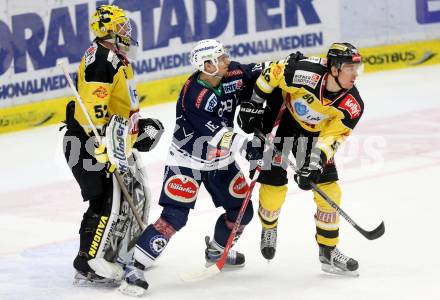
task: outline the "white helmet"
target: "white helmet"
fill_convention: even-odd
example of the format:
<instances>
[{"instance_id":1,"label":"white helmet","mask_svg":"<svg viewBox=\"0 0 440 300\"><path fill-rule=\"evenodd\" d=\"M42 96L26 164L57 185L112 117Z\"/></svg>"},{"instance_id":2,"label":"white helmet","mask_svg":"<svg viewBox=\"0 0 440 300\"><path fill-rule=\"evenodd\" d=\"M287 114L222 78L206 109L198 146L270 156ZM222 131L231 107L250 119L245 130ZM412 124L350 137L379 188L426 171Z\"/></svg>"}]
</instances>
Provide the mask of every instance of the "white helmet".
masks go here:
<instances>
[{"instance_id":1,"label":"white helmet","mask_svg":"<svg viewBox=\"0 0 440 300\"><path fill-rule=\"evenodd\" d=\"M195 45L191 51L190 56L190 61L193 66L197 69L206 74L212 76L217 74L219 69L217 64L219 63L218 58L223 55L228 55L227 51L223 45L223 44L216 40L212 39L206 39L200 41ZM215 66L216 70L215 72L211 73L206 72L204 67L204 63L209 61Z\"/></svg>"}]
</instances>

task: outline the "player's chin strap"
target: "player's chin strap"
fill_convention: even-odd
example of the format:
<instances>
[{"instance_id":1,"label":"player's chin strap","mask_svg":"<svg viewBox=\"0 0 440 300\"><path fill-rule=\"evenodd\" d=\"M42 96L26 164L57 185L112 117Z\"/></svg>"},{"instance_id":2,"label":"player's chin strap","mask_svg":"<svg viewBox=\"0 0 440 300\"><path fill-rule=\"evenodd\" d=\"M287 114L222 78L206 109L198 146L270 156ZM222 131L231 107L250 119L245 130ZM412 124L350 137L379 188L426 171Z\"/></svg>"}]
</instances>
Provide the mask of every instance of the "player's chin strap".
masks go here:
<instances>
[{"instance_id":1,"label":"player's chin strap","mask_svg":"<svg viewBox=\"0 0 440 300\"><path fill-rule=\"evenodd\" d=\"M338 75L336 77L334 76L333 75L330 71L330 74L328 74L334 78L336 83L339 87L340 89L345 90L341 85L339 81L339 73L341 69L339 68L337 69Z\"/></svg>"},{"instance_id":2,"label":"player's chin strap","mask_svg":"<svg viewBox=\"0 0 440 300\"><path fill-rule=\"evenodd\" d=\"M315 191L338 213L359 232L366 238L370 240L376 239L380 237L384 234L385 230L384 222L382 221L380 225L374 229L370 231L368 231L362 228L346 213L326 194L318 187L316 183L310 182L311 187ZM264 134L256 128L255 133L259 138L265 141L265 145L271 149L276 153L282 157L282 161L287 161L288 164L296 173L298 170L297 166L285 155L276 147L270 139L266 138Z\"/></svg>"}]
</instances>

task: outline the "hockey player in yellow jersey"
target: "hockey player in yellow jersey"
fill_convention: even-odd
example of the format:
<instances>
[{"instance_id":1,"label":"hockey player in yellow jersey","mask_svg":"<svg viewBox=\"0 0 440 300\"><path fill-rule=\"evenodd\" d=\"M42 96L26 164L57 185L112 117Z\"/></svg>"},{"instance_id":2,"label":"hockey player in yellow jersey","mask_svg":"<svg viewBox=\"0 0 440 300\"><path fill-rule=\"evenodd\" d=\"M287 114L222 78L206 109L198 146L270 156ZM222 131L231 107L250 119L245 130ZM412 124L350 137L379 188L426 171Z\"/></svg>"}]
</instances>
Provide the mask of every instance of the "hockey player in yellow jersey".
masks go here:
<instances>
[{"instance_id":1,"label":"hockey player in yellow jersey","mask_svg":"<svg viewBox=\"0 0 440 300\"><path fill-rule=\"evenodd\" d=\"M118 172L121 176L128 173L128 160L132 153L133 147L142 152L150 151L159 140L163 127L159 120L139 117L139 103L136 91L134 75L129 56L138 43L132 38L130 22L124 10L114 5L101 5L91 18L90 26L95 38L83 56L78 69L77 84L78 93L84 103L92 122L104 140L101 146L96 144L91 127L79 105L73 101L68 104L66 110L67 131L64 138L64 153L73 174L80 187L83 200L88 202L89 206L83 217L80 228L80 241L79 250L73 264L77 272L75 278L107 283L106 276L91 267L90 260L105 256L104 244L109 240L108 235L112 234L116 221L112 222L114 201L120 201L120 189L111 176L111 172ZM141 274L137 274L138 283L148 287ZM104 230L110 225L113 230Z\"/></svg>"},{"instance_id":2,"label":"hockey player in yellow jersey","mask_svg":"<svg viewBox=\"0 0 440 300\"><path fill-rule=\"evenodd\" d=\"M299 169L294 178L300 188L304 190L311 190L310 182L314 182L340 206L341 192L337 182L338 176L334 156L340 144L350 135L363 113L364 104L355 85L362 63L362 59L356 48L348 43L335 43L329 48L326 59L314 57L306 58L297 53L289 56L284 60L273 62L263 71L256 83L253 96L250 102L242 104L238 119L239 125L248 133L259 127L266 133L270 132L282 103L286 104L287 109L283 116L276 134L275 145L286 154L292 151ZM259 192L259 216L262 224L261 251L264 257L269 260L275 256L278 219L287 191L287 179L286 164L279 155L274 155L269 167L265 167L258 179L261 185ZM319 247L319 257L323 271L347 275L357 275L359 265L356 260L345 255L336 247L339 240L339 214L317 193L313 191L314 200L317 206L315 215L316 233L315 237ZM265 101L266 107L262 108Z\"/></svg>"}]
</instances>

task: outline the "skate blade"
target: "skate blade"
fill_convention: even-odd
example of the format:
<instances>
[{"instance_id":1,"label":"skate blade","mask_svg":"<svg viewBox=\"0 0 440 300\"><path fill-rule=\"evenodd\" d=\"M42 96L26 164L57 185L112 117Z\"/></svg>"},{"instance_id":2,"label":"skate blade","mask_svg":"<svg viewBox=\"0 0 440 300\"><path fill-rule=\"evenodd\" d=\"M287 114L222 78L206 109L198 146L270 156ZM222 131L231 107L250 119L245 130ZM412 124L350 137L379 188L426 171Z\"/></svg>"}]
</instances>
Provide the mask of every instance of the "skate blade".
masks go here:
<instances>
[{"instance_id":1,"label":"skate blade","mask_svg":"<svg viewBox=\"0 0 440 300\"><path fill-rule=\"evenodd\" d=\"M141 287L134 285L128 284L127 282L123 281L118 289L122 294L134 297L139 297L143 296L146 292L147 290Z\"/></svg>"},{"instance_id":2,"label":"skate blade","mask_svg":"<svg viewBox=\"0 0 440 300\"><path fill-rule=\"evenodd\" d=\"M72 281L73 286L78 287L82 287L103 288L115 288L119 286L121 282L117 280L113 279L108 279L104 278L100 279L91 279L84 276L78 273L76 274L75 274L73 282Z\"/></svg>"},{"instance_id":3,"label":"skate blade","mask_svg":"<svg viewBox=\"0 0 440 300\"><path fill-rule=\"evenodd\" d=\"M321 270L327 273L332 274L345 276L352 277L358 277L359 275L359 274L358 270L352 271L345 271L338 268L334 266L326 264L321 264Z\"/></svg>"}]
</instances>

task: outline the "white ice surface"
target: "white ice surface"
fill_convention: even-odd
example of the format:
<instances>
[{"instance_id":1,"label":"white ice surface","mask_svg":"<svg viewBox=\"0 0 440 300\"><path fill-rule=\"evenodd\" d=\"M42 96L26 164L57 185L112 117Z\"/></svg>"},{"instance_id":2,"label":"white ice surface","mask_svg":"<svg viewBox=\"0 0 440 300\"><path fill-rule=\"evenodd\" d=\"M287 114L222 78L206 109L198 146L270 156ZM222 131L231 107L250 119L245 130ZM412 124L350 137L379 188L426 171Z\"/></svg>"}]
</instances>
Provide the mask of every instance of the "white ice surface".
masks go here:
<instances>
[{"instance_id":1,"label":"white ice surface","mask_svg":"<svg viewBox=\"0 0 440 300\"><path fill-rule=\"evenodd\" d=\"M147 299L289 299L439 299L440 289L439 231L437 223L440 210L440 199L438 186L440 165L440 65L363 75L358 85L366 107L363 118L354 132L336 157L340 167L340 181L343 191L343 209L360 225L370 230L384 220L386 225L386 234L378 240L368 241L341 218L340 249L360 261L360 278L345 278L323 274L320 270L314 238L314 204L310 193L300 191L291 180L288 196L280 218L278 246L275 259L269 264L262 258L259 249L260 225L257 216L246 229L236 248L246 254L247 264L243 270L223 273L206 281L188 284L181 281L179 275L204 265L204 235L212 235L215 220L222 210L215 209L207 193L203 190L185 228L175 235L155 267L146 273L150 286ZM82 214L86 207L62 154L62 134L56 126L0 135L0 299L125 299L115 290L72 287L72 261L78 246L78 229ZM160 191L164 161L174 125L174 104L166 104L144 109L142 114L161 119L166 126L166 134L155 150L143 156L148 166L154 201L151 212L151 220L155 220L161 212L157 202ZM254 191L254 208L257 209L257 193Z\"/></svg>"}]
</instances>

